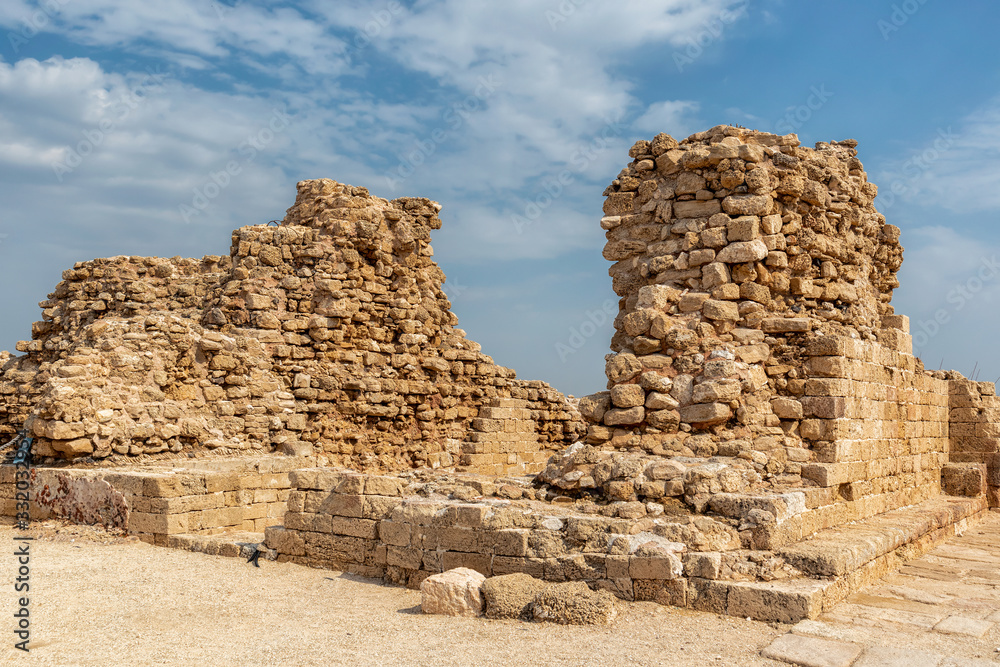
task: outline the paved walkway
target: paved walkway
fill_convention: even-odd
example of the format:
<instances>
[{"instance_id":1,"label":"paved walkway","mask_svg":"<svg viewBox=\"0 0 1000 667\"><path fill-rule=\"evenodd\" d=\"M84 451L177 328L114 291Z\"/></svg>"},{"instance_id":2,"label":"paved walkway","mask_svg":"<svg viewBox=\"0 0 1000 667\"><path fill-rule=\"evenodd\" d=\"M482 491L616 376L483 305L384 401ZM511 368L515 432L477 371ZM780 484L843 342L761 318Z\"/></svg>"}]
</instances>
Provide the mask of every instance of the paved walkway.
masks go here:
<instances>
[{"instance_id":1,"label":"paved walkway","mask_svg":"<svg viewBox=\"0 0 1000 667\"><path fill-rule=\"evenodd\" d=\"M777 639L761 653L765 657L808 667L1000 667L1000 512L990 511L987 517L966 532L905 565L894 574L852 596L815 620L802 621L794 626L791 632Z\"/></svg>"}]
</instances>

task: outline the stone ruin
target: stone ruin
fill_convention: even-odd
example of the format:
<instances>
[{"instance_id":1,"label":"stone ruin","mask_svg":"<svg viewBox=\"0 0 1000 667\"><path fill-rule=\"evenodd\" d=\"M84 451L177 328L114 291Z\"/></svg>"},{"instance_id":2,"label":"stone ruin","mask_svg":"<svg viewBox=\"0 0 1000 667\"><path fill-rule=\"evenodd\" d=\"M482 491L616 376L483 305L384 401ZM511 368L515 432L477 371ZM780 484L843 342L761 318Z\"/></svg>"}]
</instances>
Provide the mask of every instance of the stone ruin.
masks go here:
<instances>
[{"instance_id":1,"label":"stone ruin","mask_svg":"<svg viewBox=\"0 0 1000 667\"><path fill-rule=\"evenodd\" d=\"M489 577L519 573L550 581L580 581L618 597L786 622L813 616L1000 505L1000 403L992 383L973 382L952 371L927 371L913 353L908 321L889 304L902 258L899 233L872 205L878 189L868 181L852 140L801 147L797 139L722 125L679 142L664 133L631 147L631 162L605 191L606 256L620 307L606 365L607 390L581 399L578 406L544 383L517 380L457 330L428 241L440 206L425 199L378 200L362 189L325 180L300 182L298 198L279 227L251 226L235 231L230 256L188 260L121 257L78 264L50 296L22 356L0 359L0 430L9 436L25 424L37 437L33 517L59 516L118 527L157 544L232 555L252 543L274 558L417 586L429 576L464 566ZM14 515L13 470L0 466L3 513Z\"/></svg>"},{"instance_id":2,"label":"stone ruin","mask_svg":"<svg viewBox=\"0 0 1000 667\"><path fill-rule=\"evenodd\" d=\"M579 415L562 394L543 382L518 380L513 370L499 366L459 329L442 286L446 276L431 259L430 231L440 227L439 204L419 197L388 201L370 196L367 190L320 179L299 183L297 199L280 226L254 225L234 231L229 257L207 256L200 260L118 257L78 263L42 304L43 320L33 325L32 340L17 344L25 355L7 360L0 376L0 436L6 442L25 423L36 437L36 457L129 464L128 457L167 459L187 455L282 451L316 458L316 464L391 471L420 466L495 474L537 472L551 452L572 443L582 431Z\"/></svg>"}]
</instances>

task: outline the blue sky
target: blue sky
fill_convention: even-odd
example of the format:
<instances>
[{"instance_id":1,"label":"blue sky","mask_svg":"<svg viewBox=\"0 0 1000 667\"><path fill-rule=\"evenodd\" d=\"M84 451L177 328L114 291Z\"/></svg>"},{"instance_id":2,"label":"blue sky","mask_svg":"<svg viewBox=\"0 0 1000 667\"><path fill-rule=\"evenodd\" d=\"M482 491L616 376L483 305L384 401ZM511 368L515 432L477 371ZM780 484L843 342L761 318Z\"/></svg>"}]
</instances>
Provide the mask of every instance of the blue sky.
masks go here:
<instances>
[{"instance_id":1,"label":"blue sky","mask_svg":"<svg viewBox=\"0 0 1000 667\"><path fill-rule=\"evenodd\" d=\"M0 349L12 349L41 315L37 305L76 261L113 255L197 256L227 253L231 228L282 218L300 179L325 177L368 188L380 197L425 196L443 203L443 227L432 240L460 326L500 363L577 396L602 389L615 305L599 227L603 190L627 162L629 145L664 130L679 139L717 124L736 123L759 130L798 133L803 143L856 138L870 178L882 188L876 204L902 232L905 257L894 305L911 318L918 350L929 368L953 368L989 381L1000 375L995 335L1000 319L1000 79L994 33L999 12L994 2L970 0L957 7L939 0L812 2L769 0L548 0L445 0L287 3L102 0L5 1L0 7L0 275Z\"/></svg>"}]
</instances>

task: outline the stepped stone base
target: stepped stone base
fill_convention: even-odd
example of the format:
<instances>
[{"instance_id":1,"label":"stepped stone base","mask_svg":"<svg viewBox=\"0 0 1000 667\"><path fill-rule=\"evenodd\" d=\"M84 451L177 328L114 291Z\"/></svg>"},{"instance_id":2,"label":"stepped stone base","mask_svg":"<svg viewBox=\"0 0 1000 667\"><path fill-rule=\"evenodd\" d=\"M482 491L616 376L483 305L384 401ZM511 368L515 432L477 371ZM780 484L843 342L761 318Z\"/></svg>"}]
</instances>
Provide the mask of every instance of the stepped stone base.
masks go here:
<instances>
[{"instance_id":1,"label":"stepped stone base","mask_svg":"<svg viewBox=\"0 0 1000 667\"><path fill-rule=\"evenodd\" d=\"M784 522L808 514L824 490L815 487L778 494L717 494L702 514L693 514L680 503L654 506L623 502L603 506L562 497L547 500L524 479L434 475L393 477L322 468L301 468L307 459L277 457L194 462L139 470L35 468L32 484L33 519L58 517L124 531L157 545L216 555L250 558L259 549L262 558L344 571L417 588L430 575L463 566L491 576L521 572L547 581L582 581L626 600L647 601L769 621L791 622L814 617L857 590L968 527L988 511L987 497L940 496L845 525L818 530L802 540L778 540L782 522L747 526L753 511L770 512ZM13 515L14 479L12 467L0 466L0 496L4 515Z\"/></svg>"},{"instance_id":2,"label":"stepped stone base","mask_svg":"<svg viewBox=\"0 0 1000 667\"><path fill-rule=\"evenodd\" d=\"M284 525L267 528L266 545L277 552L279 560L338 570L416 587L428 576L457 567L469 568L491 576L521 572L550 581L586 581L592 588L608 590L625 600L648 601L770 621L793 622L818 615L846 596L976 522L988 509L985 497L968 498L940 496L913 506L883 513L850 526L819 531L809 538L771 550L749 549L741 542L738 519L681 512L632 517L585 514L577 504L478 498L467 502L408 495L399 479L320 469L294 471L289 477L293 487Z\"/></svg>"}]
</instances>

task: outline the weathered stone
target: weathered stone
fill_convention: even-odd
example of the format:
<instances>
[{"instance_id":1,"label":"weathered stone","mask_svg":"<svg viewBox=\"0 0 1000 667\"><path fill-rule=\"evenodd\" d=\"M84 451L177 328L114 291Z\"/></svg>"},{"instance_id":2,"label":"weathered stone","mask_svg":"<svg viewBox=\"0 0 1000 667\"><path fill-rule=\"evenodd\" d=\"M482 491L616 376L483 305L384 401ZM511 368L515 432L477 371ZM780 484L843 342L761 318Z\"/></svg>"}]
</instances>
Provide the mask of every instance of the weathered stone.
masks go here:
<instances>
[{"instance_id":1,"label":"weathered stone","mask_svg":"<svg viewBox=\"0 0 1000 667\"><path fill-rule=\"evenodd\" d=\"M426 578L420 585L421 597L421 610L428 614L439 614L451 616L481 616L483 609L481 589L486 578L477 571L462 567L450 570Z\"/></svg>"},{"instance_id":2,"label":"weathered stone","mask_svg":"<svg viewBox=\"0 0 1000 667\"><path fill-rule=\"evenodd\" d=\"M482 594L484 602L484 615L488 618L500 618L530 620L533 614L533 604L536 597L549 584L522 572L507 575L497 576L486 579L482 586Z\"/></svg>"},{"instance_id":3,"label":"weathered stone","mask_svg":"<svg viewBox=\"0 0 1000 667\"><path fill-rule=\"evenodd\" d=\"M567 582L563 583L548 584L537 596L533 604L533 616L536 621L544 621L562 624L590 625L597 624L604 625L609 623L617 616L616 597L605 590L594 592L583 582Z\"/></svg>"},{"instance_id":4,"label":"weathered stone","mask_svg":"<svg viewBox=\"0 0 1000 667\"><path fill-rule=\"evenodd\" d=\"M593 422L600 422L603 418L604 414L611 408L611 395L609 391L604 391L580 398L579 408L581 415L586 419Z\"/></svg>"},{"instance_id":5,"label":"weathered stone","mask_svg":"<svg viewBox=\"0 0 1000 667\"><path fill-rule=\"evenodd\" d=\"M767 257L768 249L762 240L758 239L750 241L740 241L731 243L721 250L716 257L717 261L731 264L761 261Z\"/></svg>"},{"instance_id":6,"label":"weathered stone","mask_svg":"<svg viewBox=\"0 0 1000 667\"><path fill-rule=\"evenodd\" d=\"M680 409L681 422L706 426L722 423L728 420L731 415L731 410L728 405L719 403L702 403L704 404L691 405Z\"/></svg>"},{"instance_id":7,"label":"weathered stone","mask_svg":"<svg viewBox=\"0 0 1000 667\"><path fill-rule=\"evenodd\" d=\"M644 408L640 406L626 409L612 409L607 411L604 416L604 423L609 426L638 424L644 420L645 414Z\"/></svg>"},{"instance_id":8,"label":"weathered stone","mask_svg":"<svg viewBox=\"0 0 1000 667\"><path fill-rule=\"evenodd\" d=\"M785 634L778 638L762 651L764 657L807 667L849 667L858 657L862 651L862 647L852 643L789 634Z\"/></svg>"},{"instance_id":9,"label":"weathered stone","mask_svg":"<svg viewBox=\"0 0 1000 667\"><path fill-rule=\"evenodd\" d=\"M613 405L619 408L631 408L644 405L646 396L645 392L641 386L634 384L615 385L610 391L610 395Z\"/></svg>"}]
</instances>

